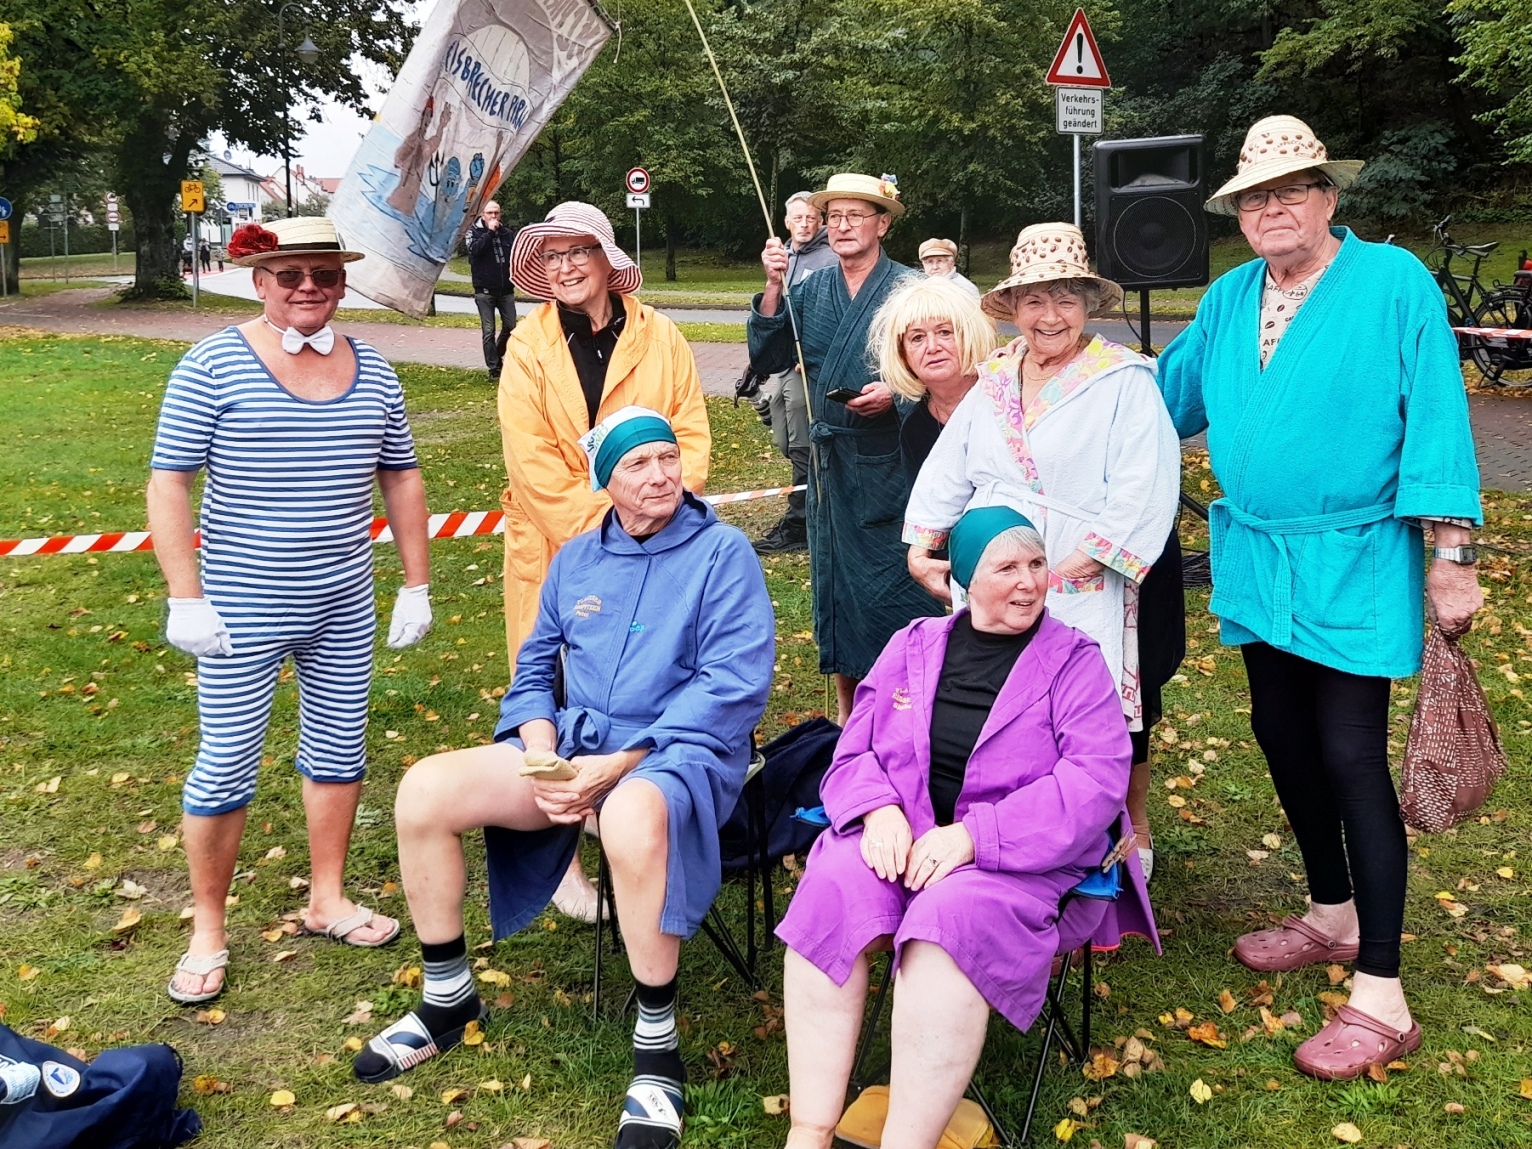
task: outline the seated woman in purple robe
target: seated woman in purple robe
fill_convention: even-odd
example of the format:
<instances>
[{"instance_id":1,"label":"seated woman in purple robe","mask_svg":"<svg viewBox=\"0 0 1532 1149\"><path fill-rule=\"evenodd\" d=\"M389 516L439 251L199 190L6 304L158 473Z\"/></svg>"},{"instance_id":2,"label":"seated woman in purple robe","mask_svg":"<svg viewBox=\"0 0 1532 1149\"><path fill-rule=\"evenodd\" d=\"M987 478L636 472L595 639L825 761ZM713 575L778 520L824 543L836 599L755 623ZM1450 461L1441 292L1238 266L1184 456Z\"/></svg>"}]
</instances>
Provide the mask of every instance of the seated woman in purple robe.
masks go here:
<instances>
[{"instance_id":1,"label":"seated woman in purple robe","mask_svg":"<svg viewBox=\"0 0 1532 1149\"><path fill-rule=\"evenodd\" d=\"M932 1149L952 1116L979 1059L991 1007L1025 1030L1042 1008L1053 957L1089 941L1114 946L1122 932L1155 933L1137 857L1126 849L1126 887L1118 903L1074 901L1061 923L1059 902L1132 832L1124 808L1132 756L1115 684L1095 641L1046 614L1048 571L1042 539L1027 518L1005 506L966 511L949 536L953 578L967 588L968 607L951 617L918 619L893 637L856 693L854 707L821 790L831 827L818 840L778 935L786 944L784 990L792 1101L789 1149L828 1149L842 1109L867 994L870 952L894 948L898 971L894 991L890 1096L882 1149Z\"/></svg>"}]
</instances>

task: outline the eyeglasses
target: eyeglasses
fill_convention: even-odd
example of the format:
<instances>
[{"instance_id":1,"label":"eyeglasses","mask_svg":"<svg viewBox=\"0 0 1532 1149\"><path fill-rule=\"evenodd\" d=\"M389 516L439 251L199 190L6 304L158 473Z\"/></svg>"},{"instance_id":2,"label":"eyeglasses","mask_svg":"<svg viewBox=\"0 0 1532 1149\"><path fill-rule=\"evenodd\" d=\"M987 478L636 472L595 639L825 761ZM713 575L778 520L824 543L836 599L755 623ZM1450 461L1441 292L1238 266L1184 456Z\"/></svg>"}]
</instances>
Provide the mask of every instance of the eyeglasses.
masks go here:
<instances>
[{"instance_id":1,"label":"eyeglasses","mask_svg":"<svg viewBox=\"0 0 1532 1149\"><path fill-rule=\"evenodd\" d=\"M586 266L590 261L593 254L599 248L596 246L576 246L563 251L542 250L538 257L544 268L550 271L555 270L567 259L570 265L577 268Z\"/></svg>"},{"instance_id":2,"label":"eyeglasses","mask_svg":"<svg viewBox=\"0 0 1532 1149\"><path fill-rule=\"evenodd\" d=\"M1288 185L1274 189L1263 189L1241 192L1234 198L1239 211L1255 211L1263 209L1267 206L1270 197L1274 195L1280 204L1288 206L1295 206L1306 200L1311 189L1332 186L1323 182Z\"/></svg>"},{"instance_id":3,"label":"eyeglasses","mask_svg":"<svg viewBox=\"0 0 1532 1149\"><path fill-rule=\"evenodd\" d=\"M848 226L853 228L858 227L878 213L874 212L848 211L832 211L826 217L828 226L833 227Z\"/></svg>"},{"instance_id":4,"label":"eyeglasses","mask_svg":"<svg viewBox=\"0 0 1532 1149\"><path fill-rule=\"evenodd\" d=\"M306 278L312 281L315 287L321 289L332 289L341 283L345 273L342 269L322 268L306 271L302 269L290 268L271 273L278 285L284 289L291 290L299 288Z\"/></svg>"}]
</instances>

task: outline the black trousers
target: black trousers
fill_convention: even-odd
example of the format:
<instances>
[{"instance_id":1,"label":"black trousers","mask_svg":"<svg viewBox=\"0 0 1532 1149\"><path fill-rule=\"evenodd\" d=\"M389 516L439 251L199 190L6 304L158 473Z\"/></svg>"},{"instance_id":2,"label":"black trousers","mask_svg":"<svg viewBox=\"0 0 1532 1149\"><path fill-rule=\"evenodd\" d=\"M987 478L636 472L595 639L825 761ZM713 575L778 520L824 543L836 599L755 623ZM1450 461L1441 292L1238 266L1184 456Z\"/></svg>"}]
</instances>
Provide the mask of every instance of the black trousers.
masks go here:
<instances>
[{"instance_id":1,"label":"black trousers","mask_svg":"<svg viewBox=\"0 0 1532 1149\"><path fill-rule=\"evenodd\" d=\"M1338 904L1354 898L1361 927L1357 971L1380 977L1398 977L1407 874L1407 841L1386 753L1390 679L1356 675L1329 668L1260 642L1241 646L1251 690L1253 732L1267 760L1273 782L1304 859L1312 901L1319 904Z\"/></svg>"},{"instance_id":2,"label":"black trousers","mask_svg":"<svg viewBox=\"0 0 1532 1149\"><path fill-rule=\"evenodd\" d=\"M482 343L486 366L489 370L498 374L502 364L505 348L517 321L513 291L492 292L475 289L474 298L481 322ZM500 316L500 330L497 339L496 330L496 313Z\"/></svg>"}]
</instances>

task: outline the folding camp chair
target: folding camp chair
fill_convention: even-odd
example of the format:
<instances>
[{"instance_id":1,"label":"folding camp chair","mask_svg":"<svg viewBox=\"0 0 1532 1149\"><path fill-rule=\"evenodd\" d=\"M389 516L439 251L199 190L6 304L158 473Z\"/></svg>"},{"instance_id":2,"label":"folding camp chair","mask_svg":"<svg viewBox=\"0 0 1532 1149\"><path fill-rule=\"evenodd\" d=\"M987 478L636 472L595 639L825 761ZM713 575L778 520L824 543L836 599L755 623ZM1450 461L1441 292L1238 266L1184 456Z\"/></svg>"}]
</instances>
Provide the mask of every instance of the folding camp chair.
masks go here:
<instances>
[{"instance_id":1,"label":"folding camp chair","mask_svg":"<svg viewBox=\"0 0 1532 1149\"><path fill-rule=\"evenodd\" d=\"M753 991L761 986L756 970L759 954L770 950L776 923L766 823L765 758L758 750L753 754L739 801L745 803L750 836L748 862L744 870L746 882L745 947L743 953L720 910L716 898L700 928L724 958ZM610 922L615 952L622 949L609 866L598 839L597 907L604 907L595 924L595 946L592 1017L598 1017L601 1004L604 928ZM763 941L758 947L756 931L757 881L761 888ZM623 1012L631 1005L633 994L631 990Z\"/></svg>"},{"instance_id":2,"label":"folding camp chair","mask_svg":"<svg viewBox=\"0 0 1532 1149\"><path fill-rule=\"evenodd\" d=\"M1040 1021L1044 1022L1042 1044L1038 1054L1028 1106L1019 1139L1010 1137L979 1085L977 1073L967 1089L988 1119L1002 1149L1025 1145L1029 1138L1049 1057L1057 1041L1071 1064L1084 1064L1089 1057L1093 995L1093 949L1088 936L1082 944L1061 950L1059 971L1051 977ZM863 1030L849 1083L851 1100L858 1096L874 1076L886 1072L886 1066L869 1067L867 1061L874 1036L879 1028L892 976L892 955L876 989L870 1017ZM1072 904L1079 900L1116 901L1128 878L1123 862L1116 861L1108 871L1095 871L1061 898L1059 909L1060 935L1065 936L1066 913ZM1082 952L1081 968L1080 1017L1076 1027L1067 1012L1067 985L1076 952Z\"/></svg>"}]
</instances>

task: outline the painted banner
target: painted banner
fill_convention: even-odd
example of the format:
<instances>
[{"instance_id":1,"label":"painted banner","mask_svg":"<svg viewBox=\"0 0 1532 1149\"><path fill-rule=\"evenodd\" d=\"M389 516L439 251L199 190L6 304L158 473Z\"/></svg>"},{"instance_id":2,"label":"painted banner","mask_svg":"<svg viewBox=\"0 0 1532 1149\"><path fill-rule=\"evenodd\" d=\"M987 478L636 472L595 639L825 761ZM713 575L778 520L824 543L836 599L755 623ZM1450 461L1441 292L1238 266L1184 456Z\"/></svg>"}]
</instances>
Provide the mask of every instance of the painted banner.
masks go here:
<instances>
[{"instance_id":1,"label":"painted banner","mask_svg":"<svg viewBox=\"0 0 1532 1149\"><path fill-rule=\"evenodd\" d=\"M424 24L388 98L363 141L328 210L346 246L368 257L348 266L348 289L419 319L428 312L437 279L463 233L599 53L613 30L603 12L589 0L440 0Z\"/></svg>"}]
</instances>

